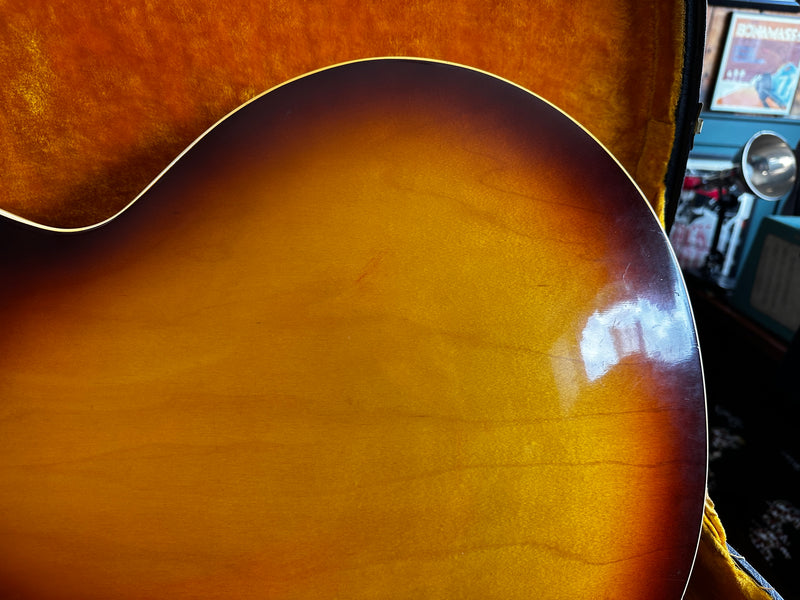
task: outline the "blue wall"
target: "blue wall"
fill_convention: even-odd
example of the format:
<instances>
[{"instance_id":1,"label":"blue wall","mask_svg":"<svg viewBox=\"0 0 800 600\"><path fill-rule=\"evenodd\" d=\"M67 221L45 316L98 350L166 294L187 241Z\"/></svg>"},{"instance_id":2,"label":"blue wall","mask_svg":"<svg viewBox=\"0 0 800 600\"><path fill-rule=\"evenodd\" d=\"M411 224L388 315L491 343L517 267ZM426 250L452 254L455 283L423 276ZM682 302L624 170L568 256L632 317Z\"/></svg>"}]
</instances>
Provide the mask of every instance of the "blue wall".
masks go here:
<instances>
[{"instance_id":1,"label":"blue wall","mask_svg":"<svg viewBox=\"0 0 800 600\"><path fill-rule=\"evenodd\" d=\"M702 113L703 125L701 132L695 136L694 146L688 158L715 161L733 161L739 151L754 133L764 130L768 130L779 134L795 149L800 139L800 120L759 116L751 116L729 113L708 111ZM742 261L746 258L756 236L761 221L765 216L779 214L785 201L773 202L757 199L754 204L749 224L742 242Z\"/></svg>"},{"instance_id":2,"label":"blue wall","mask_svg":"<svg viewBox=\"0 0 800 600\"><path fill-rule=\"evenodd\" d=\"M791 146L795 147L800 139L800 120L770 117L748 116L736 114L706 111L702 113L703 125L702 131L695 136L693 151L689 154L691 158L732 160L738 151L752 135L762 130L774 131L786 139Z\"/></svg>"}]
</instances>

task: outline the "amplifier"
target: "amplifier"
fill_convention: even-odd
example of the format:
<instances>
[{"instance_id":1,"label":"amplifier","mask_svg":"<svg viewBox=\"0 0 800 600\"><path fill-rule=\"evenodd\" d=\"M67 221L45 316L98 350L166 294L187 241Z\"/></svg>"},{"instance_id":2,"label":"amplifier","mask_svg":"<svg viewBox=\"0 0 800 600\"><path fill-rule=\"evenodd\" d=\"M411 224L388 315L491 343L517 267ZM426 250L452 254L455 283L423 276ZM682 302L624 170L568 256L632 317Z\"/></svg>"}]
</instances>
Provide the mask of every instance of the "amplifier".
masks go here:
<instances>
[{"instance_id":1,"label":"amplifier","mask_svg":"<svg viewBox=\"0 0 800 600\"><path fill-rule=\"evenodd\" d=\"M731 301L734 306L777 335L789 342L800 326L800 216L768 216L762 219L757 233L750 248L737 281Z\"/></svg>"}]
</instances>

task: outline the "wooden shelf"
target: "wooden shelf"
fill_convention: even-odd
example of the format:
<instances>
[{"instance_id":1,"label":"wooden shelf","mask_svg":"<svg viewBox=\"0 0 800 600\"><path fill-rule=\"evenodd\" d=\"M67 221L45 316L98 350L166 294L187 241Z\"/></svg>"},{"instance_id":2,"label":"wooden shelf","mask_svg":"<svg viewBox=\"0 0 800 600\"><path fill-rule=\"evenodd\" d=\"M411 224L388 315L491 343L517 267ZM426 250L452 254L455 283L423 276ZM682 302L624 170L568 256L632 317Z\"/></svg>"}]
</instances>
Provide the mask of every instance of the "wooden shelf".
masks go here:
<instances>
[{"instance_id":1,"label":"wooden shelf","mask_svg":"<svg viewBox=\"0 0 800 600\"><path fill-rule=\"evenodd\" d=\"M687 286L697 322L698 330L704 325L727 330L729 334L738 338L740 343L747 345L770 361L780 362L788 350L788 343L742 313L730 304L728 297L730 293L711 282L686 273Z\"/></svg>"}]
</instances>

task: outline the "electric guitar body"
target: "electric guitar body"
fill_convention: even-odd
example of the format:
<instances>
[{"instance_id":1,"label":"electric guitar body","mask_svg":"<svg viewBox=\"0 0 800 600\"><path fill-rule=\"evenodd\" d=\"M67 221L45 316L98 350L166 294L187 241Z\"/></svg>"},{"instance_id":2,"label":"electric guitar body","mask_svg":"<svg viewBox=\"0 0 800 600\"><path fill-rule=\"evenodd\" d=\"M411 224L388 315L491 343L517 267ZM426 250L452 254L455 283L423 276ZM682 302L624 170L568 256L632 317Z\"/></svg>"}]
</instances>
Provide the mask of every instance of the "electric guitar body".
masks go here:
<instances>
[{"instance_id":1,"label":"electric guitar body","mask_svg":"<svg viewBox=\"0 0 800 600\"><path fill-rule=\"evenodd\" d=\"M66 234L5 220L2 226L0 273L0 596L31 599L336 598L574 598L679 599L686 584L700 532L706 473L705 408L700 360L687 295L665 236L647 203L619 165L590 135L551 105L509 82L457 65L410 59L379 59L339 65L293 80L245 105L206 133L122 213L102 226Z\"/></svg>"}]
</instances>

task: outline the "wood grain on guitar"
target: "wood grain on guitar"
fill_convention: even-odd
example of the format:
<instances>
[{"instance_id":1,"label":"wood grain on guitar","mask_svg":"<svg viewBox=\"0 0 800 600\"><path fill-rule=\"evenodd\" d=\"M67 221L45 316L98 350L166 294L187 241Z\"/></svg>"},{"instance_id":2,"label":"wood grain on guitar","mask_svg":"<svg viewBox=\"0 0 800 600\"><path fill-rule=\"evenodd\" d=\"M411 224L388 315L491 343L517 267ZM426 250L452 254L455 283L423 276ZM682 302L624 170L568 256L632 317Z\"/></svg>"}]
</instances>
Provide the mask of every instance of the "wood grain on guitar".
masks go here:
<instances>
[{"instance_id":1,"label":"wood grain on guitar","mask_svg":"<svg viewBox=\"0 0 800 600\"><path fill-rule=\"evenodd\" d=\"M131 207L102 228L64 236L3 222L0 305L5 320L0 345L0 588L5 596L48 599L133 598L680 598L691 567L701 524L705 478L705 414L699 356L684 286L657 220L629 177L587 133L553 107L510 83L467 68L427 61L382 59L341 65L292 81L248 104L208 132Z\"/></svg>"}]
</instances>

